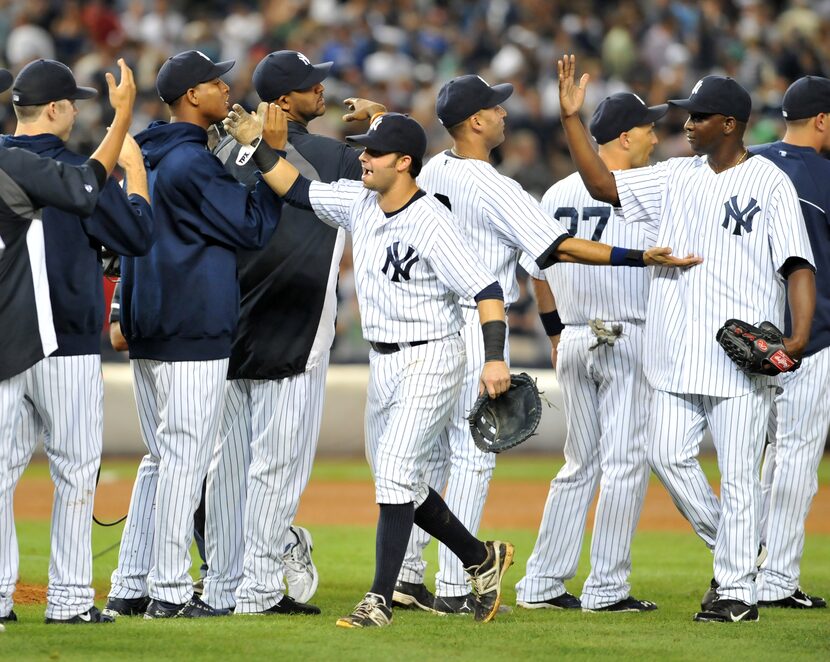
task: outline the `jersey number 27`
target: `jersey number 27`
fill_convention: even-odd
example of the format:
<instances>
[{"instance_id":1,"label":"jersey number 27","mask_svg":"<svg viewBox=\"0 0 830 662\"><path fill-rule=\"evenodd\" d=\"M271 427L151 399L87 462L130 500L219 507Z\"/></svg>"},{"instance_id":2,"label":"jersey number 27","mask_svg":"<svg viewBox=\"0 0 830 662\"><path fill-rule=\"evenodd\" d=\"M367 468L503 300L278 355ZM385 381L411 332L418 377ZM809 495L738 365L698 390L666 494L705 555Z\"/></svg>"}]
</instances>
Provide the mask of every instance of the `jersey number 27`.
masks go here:
<instances>
[{"instance_id":1,"label":"jersey number 27","mask_svg":"<svg viewBox=\"0 0 830 662\"><path fill-rule=\"evenodd\" d=\"M598 206L594 207L583 207L581 220L588 221L596 217L598 220L593 233L590 237L591 241L599 241L610 217L612 210L611 206ZM553 215L558 220L569 217L570 221L568 231L571 236L576 236L580 217L579 211L575 208L571 207L559 207Z\"/></svg>"}]
</instances>

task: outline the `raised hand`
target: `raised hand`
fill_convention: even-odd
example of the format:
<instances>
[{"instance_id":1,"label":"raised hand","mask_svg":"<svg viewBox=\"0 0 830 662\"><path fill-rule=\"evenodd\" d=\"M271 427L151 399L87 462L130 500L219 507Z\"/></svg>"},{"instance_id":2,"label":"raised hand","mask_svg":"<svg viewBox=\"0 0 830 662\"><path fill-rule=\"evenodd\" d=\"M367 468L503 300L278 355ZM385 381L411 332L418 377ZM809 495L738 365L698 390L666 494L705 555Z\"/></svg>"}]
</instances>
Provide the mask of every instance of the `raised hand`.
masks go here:
<instances>
[{"instance_id":1,"label":"raised hand","mask_svg":"<svg viewBox=\"0 0 830 662\"><path fill-rule=\"evenodd\" d=\"M118 159L118 165L126 171L144 169L144 163L142 154L140 148L134 138L128 133L125 137Z\"/></svg>"},{"instance_id":2,"label":"raised hand","mask_svg":"<svg viewBox=\"0 0 830 662\"><path fill-rule=\"evenodd\" d=\"M683 258L679 258L671 255L672 249L668 247L652 247L645 251L643 257L644 261L647 266L658 266L678 268L694 266L703 262L703 257L690 254Z\"/></svg>"},{"instance_id":3,"label":"raised hand","mask_svg":"<svg viewBox=\"0 0 830 662\"><path fill-rule=\"evenodd\" d=\"M342 118L344 122L358 121L371 119L375 114L380 113L387 112L386 107L382 104L361 98L346 98L343 103L350 112L343 115Z\"/></svg>"},{"instance_id":4,"label":"raised hand","mask_svg":"<svg viewBox=\"0 0 830 662\"><path fill-rule=\"evenodd\" d=\"M273 148L282 150L286 146L288 131L288 116L278 104L272 103L269 104L261 103L258 108L257 112L262 122L263 131L262 135L267 144Z\"/></svg>"},{"instance_id":5,"label":"raised hand","mask_svg":"<svg viewBox=\"0 0 830 662\"><path fill-rule=\"evenodd\" d=\"M586 73L582 75L577 86L574 79L576 69L575 64L575 55L566 55L557 61L561 114L564 119L578 113L584 102L586 88L591 76Z\"/></svg>"},{"instance_id":6,"label":"raised hand","mask_svg":"<svg viewBox=\"0 0 830 662\"><path fill-rule=\"evenodd\" d=\"M262 135L263 131L263 119L264 113L259 112L263 106L267 107L268 103L262 102L256 114L249 114L240 104L234 104L228 115L222 122L225 130L236 140L243 145L249 145Z\"/></svg>"},{"instance_id":7,"label":"raised hand","mask_svg":"<svg viewBox=\"0 0 830 662\"><path fill-rule=\"evenodd\" d=\"M108 72L104 75L107 83L110 103L117 114L131 115L133 106L136 96L136 87L132 70L128 67L123 58L119 58L117 62L120 69L120 82L116 84L115 77L112 73Z\"/></svg>"}]
</instances>

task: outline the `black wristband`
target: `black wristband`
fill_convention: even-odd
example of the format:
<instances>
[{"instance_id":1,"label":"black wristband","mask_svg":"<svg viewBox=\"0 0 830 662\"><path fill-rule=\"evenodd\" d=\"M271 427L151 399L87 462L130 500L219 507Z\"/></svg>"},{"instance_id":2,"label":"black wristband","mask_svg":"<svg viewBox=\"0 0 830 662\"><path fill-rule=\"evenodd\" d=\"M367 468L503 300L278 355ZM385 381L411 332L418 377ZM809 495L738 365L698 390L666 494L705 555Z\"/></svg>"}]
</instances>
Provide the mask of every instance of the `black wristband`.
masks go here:
<instances>
[{"instance_id":1,"label":"black wristband","mask_svg":"<svg viewBox=\"0 0 830 662\"><path fill-rule=\"evenodd\" d=\"M506 323L502 320L495 320L482 324L482 330L485 354L484 358L485 362L494 361L504 361L504 348L507 328Z\"/></svg>"},{"instance_id":2,"label":"black wristband","mask_svg":"<svg viewBox=\"0 0 830 662\"><path fill-rule=\"evenodd\" d=\"M546 333L549 336L559 336L564 328L558 309L547 313L538 313Z\"/></svg>"},{"instance_id":3,"label":"black wristband","mask_svg":"<svg viewBox=\"0 0 830 662\"><path fill-rule=\"evenodd\" d=\"M258 169L264 174L273 169L279 161L280 157L276 150L269 146L264 140L260 139L252 157Z\"/></svg>"},{"instance_id":4,"label":"black wristband","mask_svg":"<svg viewBox=\"0 0 830 662\"><path fill-rule=\"evenodd\" d=\"M610 262L611 266L645 267L644 256L644 251L641 250L629 249L618 247L612 247L611 251Z\"/></svg>"}]
</instances>

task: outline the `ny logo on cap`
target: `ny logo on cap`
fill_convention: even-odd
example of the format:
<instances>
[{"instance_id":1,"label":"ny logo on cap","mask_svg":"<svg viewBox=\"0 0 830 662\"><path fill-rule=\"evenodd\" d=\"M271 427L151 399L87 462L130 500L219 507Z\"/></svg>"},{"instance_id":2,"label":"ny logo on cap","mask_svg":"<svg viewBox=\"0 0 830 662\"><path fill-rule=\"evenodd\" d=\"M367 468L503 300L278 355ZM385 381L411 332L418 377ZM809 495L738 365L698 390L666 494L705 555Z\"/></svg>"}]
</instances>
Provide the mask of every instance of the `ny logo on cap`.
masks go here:
<instances>
[{"instance_id":1,"label":"ny logo on cap","mask_svg":"<svg viewBox=\"0 0 830 662\"><path fill-rule=\"evenodd\" d=\"M307 65L311 65L310 60L303 54L298 52L297 55L298 59L302 60L301 61Z\"/></svg>"},{"instance_id":2,"label":"ny logo on cap","mask_svg":"<svg viewBox=\"0 0 830 662\"><path fill-rule=\"evenodd\" d=\"M479 75L475 77L477 77L483 83L489 87L489 84Z\"/></svg>"},{"instance_id":3,"label":"ny logo on cap","mask_svg":"<svg viewBox=\"0 0 830 662\"><path fill-rule=\"evenodd\" d=\"M386 260L382 268L382 272L389 277L392 282L400 282L401 278L405 281L410 281L410 272L414 264L419 261L419 257L412 246L406 246L406 253L401 258L400 249L400 242L396 241L391 245L386 248L387 253Z\"/></svg>"},{"instance_id":4,"label":"ny logo on cap","mask_svg":"<svg viewBox=\"0 0 830 662\"><path fill-rule=\"evenodd\" d=\"M633 96L644 106L646 106L646 104L636 93L632 93Z\"/></svg>"},{"instance_id":5,"label":"ny logo on cap","mask_svg":"<svg viewBox=\"0 0 830 662\"><path fill-rule=\"evenodd\" d=\"M702 85L703 81L703 78L696 83L691 92L690 97L695 95L698 91Z\"/></svg>"},{"instance_id":6,"label":"ny logo on cap","mask_svg":"<svg viewBox=\"0 0 830 662\"><path fill-rule=\"evenodd\" d=\"M375 131L380 125L384 118L384 116L382 115L378 117L370 124L369 131Z\"/></svg>"},{"instance_id":7,"label":"ny logo on cap","mask_svg":"<svg viewBox=\"0 0 830 662\"><path fill-rule=\"evenodd\" d=\"M212 60L206 55L202 52L198 50L194 51L203 58L208 61L212 63Z\"/></svg>"},{"instance_id":8,"label":"ny logo on cap","mask_svg":"<svg viewBox=\"0 0 830 662\"><path fill-rule=\"evenodd\" d=\"M732 235L741 236L741 228L748 233L752 231L752 219L760 210L756 199L752 196L746 207L742 209L738 206L737 196L732 196L730 200L724 203L725 211L725 217L721 227L729 229L730 220L735 219L735 226Z\"/></svg>"}]
</instances>

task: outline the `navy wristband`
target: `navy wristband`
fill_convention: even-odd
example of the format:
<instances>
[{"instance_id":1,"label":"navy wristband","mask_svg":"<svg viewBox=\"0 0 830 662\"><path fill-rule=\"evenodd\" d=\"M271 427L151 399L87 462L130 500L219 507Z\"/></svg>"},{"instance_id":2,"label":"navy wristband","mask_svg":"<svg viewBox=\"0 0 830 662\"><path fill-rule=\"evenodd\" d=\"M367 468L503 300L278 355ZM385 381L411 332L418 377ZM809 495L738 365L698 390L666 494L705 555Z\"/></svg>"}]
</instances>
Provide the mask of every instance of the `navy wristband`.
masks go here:
<instances>
[{"instance_id":1,"label":"navy wristband","mask_svg":"<svg viewBox=\"0 0 830 662\"><path fill-rule=\"evenodd\" d=\"M267 144L264 140L260 139L258 144L252 156L253 160L260 171L264 174L273 169L281 158L278 152Z\"/></svg>"},{"instance_id":2,"label":"navy wristband","mask_svg":"<svg viewBox=\"0 0 830 662\"><path fill-rule=\"evenodd\" d=\"M558 309L547 313L538 313L546 333L549 336L559 336L564 328Z\"/></svg>"},{"instance_id":3,"label":"navy wristband","mask_svg":"<svg viewBox=\"0 0 830 662\"><path fill-rule=\"evenodd\" d=\"M507 327L505 322L501 320L494 320L482 324L482 330L485 354L484 358L485 362L494 361L504 361L504 349Z\"/></svg>"},{"instance_id":4,"label":"navy wristband","mask_svg":"<svg viewBox=\"0 0 830 662\"><path fill-rule=\"evenodd\" d=\"M645 267L644 256L644 251L640 250L628 249L615 246L611 248L610 262L611 266Z\"/></svg>"}]
</instances>

